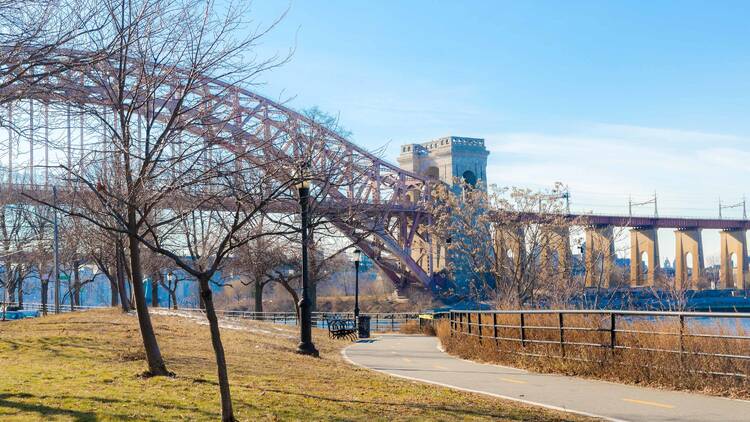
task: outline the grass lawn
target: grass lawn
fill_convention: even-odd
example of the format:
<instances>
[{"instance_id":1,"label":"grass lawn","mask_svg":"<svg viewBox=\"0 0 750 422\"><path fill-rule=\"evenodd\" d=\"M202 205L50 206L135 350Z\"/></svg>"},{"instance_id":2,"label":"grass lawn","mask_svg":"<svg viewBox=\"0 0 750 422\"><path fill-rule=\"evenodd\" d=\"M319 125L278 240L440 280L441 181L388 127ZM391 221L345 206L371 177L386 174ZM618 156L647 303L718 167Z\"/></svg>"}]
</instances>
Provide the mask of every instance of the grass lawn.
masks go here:
<instances>
[{"instance_id":1,"label":"grass lawn","mask_svg":"<svg viewBox=\"0 0 750 422\"><path fill-rule=\"evenodd\" d=\"M168 368L177 374L174 378L143 378L138 375L146 370L136 318L113 310L98 310L42 318L0 323L0 421L50 420L83 421L106 420L219 420L220 412L214 360L207 326L186 318L154 315L154 323ZM222 331L228 361L236 416L241 420L508 420L584 420L579 417L535 408L482 396L397 379L346 364L340 356L340 349L349 343L329 340L323 331L315 331L315 341L321 352L321 359L295 355L295 328L243 320Z\"/></svg>"}]
</instances>

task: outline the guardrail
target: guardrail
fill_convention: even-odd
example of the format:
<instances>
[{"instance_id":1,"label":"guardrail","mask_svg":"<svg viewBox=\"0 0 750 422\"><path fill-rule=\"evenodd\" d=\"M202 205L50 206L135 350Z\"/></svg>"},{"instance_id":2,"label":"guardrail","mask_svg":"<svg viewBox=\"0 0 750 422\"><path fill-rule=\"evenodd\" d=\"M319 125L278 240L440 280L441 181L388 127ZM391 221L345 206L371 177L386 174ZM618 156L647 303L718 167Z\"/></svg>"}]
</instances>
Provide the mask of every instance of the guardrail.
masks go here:
<instances>
[{"instance_id":1,"label":"guardrail","mask_svg":"<svg viewBox=\"0 0 750 422\"><path fill-rule=\"evenodd\" d=\"M622 364L622 353L631 353L627 364L666 370L674 362L676 368L689 372L750 379L750 313L674 312L585 310L530 310L525 311L452 311L441 316L449 318L450 336L464 336L478 339L480 345L486 342L494 342L495 348L507 353L536 358L549 358L603 364Z\"/></svg>"},{"instance_id":2,"label":"guardrail","mask_svg":"<svg viewBox=\"0 0 750 422\"><path fill-rule=\"evenodd\" d=\"M392 332L399 331L402 325L412 321L419 322L419 313L360 313L360 316L370 316L370 332ZM217 310L217 315L226 318L255 320L259 320L287 325L297 325L298 321L296 313L292 312L266 312ZM337 319L354 319L354 312L312 312L312 322L314 327L328 329L328 320ZM182 308L178 311L196 312L203 314L204 310L195 308Z\"/></svg>"},{"instance_id":3,"label":"guardrail","mask_svg":"<svg viewBox=\"0 0 750 422\"><path fill-rule=\"evenodd\" d=\"M392 332L399 331L402 325L410 321L419 321L419 313L360 313L361 316L370 316L370 332ZM258 320L287 325L298 325L296 312L265 312L243 311L217 310L217 315L224 318L254 320ZM332 319L354 319L354 312L312 312L312 318L313 326L318 328L327 329L327 322ZM94 309L110 308L106 306L75 306L72 310L70 305L60 306L61 313ZM43 311L43 307L41 303L32 302L23 304L23 309ZM180 308L174 311L181 312L194 313L205 315L205 310L198 308ZM54 314L54 305L47 304L47 314ZM17 306L17 303L8 303L9 306ZM162 310L172 310L171 308L161 307ZM0 306L6 305L0 302Z\"/></svg>"}]
</instances>

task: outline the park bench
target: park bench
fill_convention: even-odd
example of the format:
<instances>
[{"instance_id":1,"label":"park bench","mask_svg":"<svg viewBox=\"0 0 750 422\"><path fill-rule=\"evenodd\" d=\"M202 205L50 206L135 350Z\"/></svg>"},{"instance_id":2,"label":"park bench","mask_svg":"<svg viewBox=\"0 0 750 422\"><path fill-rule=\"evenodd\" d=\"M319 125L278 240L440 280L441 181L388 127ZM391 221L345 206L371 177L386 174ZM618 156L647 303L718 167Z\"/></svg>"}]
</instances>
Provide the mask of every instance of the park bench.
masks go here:
<instances>
[{"instance_id":1,"label":"park bench","mask_svg":"<svg viewBox=\"0 0 750 422\"><path fill-rule=\"evenodd\" d=\"M356 325L354 320L346 319L328 319L327 324L329 333L329 337L335 339L342 339L346 338L352 341L357 340L357 334Z\"/></svg>"}]
</instances>

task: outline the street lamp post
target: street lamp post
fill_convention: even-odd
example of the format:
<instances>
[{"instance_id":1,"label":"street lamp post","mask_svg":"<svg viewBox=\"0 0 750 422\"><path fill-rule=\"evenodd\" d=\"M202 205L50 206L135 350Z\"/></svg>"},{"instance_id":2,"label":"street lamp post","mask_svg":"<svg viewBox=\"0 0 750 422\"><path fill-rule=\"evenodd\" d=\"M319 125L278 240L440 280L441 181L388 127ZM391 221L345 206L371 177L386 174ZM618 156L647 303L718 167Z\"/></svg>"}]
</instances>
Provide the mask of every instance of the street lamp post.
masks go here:
<instances>
[{"instance_id":1,"label":"street lamp post","mask_svg":"<svg viewBox=\"0 0 750 422\"><path fill-rule=\"evenodd\" d=\"M355 261L354 259L355 269L355 296L354 317L355 323L358 328L359 325L359 311L360 313L359 304L359 273L360 259L361 251L355 248L354 253Z\"/></svg>"},{"instance_id":2,"label":"street lamp post","mask_svg":"<svg viewBox=\"0 0 750 422\"><path fill-rule=\"evenodd\" d=\"M302 294L299 303L301 317L300 326L300 342L298 346L297 353L305 355L319 356L319 352L315 347L312 340L311 326L312 322L309 282L308 265L308 216L309 194L309 182L304 180L296 186L298 190L301 209L301 232L302 254Z\"/></svg>"}]
</instances>

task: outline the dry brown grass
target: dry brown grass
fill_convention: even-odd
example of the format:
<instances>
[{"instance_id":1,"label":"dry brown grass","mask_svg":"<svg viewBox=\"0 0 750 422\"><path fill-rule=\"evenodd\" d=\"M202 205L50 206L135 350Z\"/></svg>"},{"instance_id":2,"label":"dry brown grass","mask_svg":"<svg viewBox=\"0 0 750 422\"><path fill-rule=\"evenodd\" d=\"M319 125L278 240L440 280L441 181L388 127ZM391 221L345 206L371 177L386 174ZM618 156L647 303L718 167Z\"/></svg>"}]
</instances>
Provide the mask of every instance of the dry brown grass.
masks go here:
<instances>
[{"instance_id":1,"label":"dry brown grass","mask_svg":"<svg viewBox=\"0 0 750 422\"><path fill-rule=\"evenodd\" d=\"M405 334L423 334L429 336L436 336L436 332L432 320L422 320L422 324L420 321L411 320L401 324L400 327L399 332Z\"/></svg>"},{"instance_id":2,"label":"dry brown grass","mask_svg":"<svg viewBox=\"0 0 750 422\"><path fill-rule=\"evenodd\" d=\"M742 354L748 355L750 351L750 339L722 339L683 336L682 355L668 351L680 351L679 321L617 320L616 329L635 332L616 332L616 349L611 348L609 316L581 315L565 315L564 326L580 328L564 331L565 345L561 347L558 316L547 314L527 314L524 321L526 342L521 343L519 327L497 327L497 340L493 339L492 314L483 315L480 323L490 325L483 327L483 340L477 337L477 327L472 327L473 335L454 333L451 337L449 321L441 320L437 325L437 333L447 351L464 358L488 362L507 364L540 372L549 372L676 389L697 391L722 396L750 398L750 360L701 355L705 353L732 355ZM748 336L748 332L740 326L728 327L689 324L686 331L692 334L730 334ZM520 326L520 316L511 314L497 314L497 325ZM747 377L727 376L709 373L743 374Z\"/></svg>"},{"instance_id":3,"label":"dry brown grass","mask_svg":"<svg viewBox=\"0 0 750 422\"><path fill-rule=\"evenodd\" d=\"M168 368L176 373L176 377L141 378L145 365L136 317L113 310L97 310L0 324L0 421L97 421L118 420L153 421L170 420L211 421L220 419L219 399L214 358L207 326L181 317L154 316L153 321ZM531 421L586 420L580 417L543 410L483 396L398 379L349 365L341 358L340 349L352 343L327 339L327 331L315 330L314 339L321 353L320 359L296 355L297 336L296 327L253 321L228 321L234 329L222 329L222 336L226 351L236 417L241 421L316 420L418 421L489 420L526 420Z\"/></svg>"}]
</instances>

